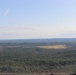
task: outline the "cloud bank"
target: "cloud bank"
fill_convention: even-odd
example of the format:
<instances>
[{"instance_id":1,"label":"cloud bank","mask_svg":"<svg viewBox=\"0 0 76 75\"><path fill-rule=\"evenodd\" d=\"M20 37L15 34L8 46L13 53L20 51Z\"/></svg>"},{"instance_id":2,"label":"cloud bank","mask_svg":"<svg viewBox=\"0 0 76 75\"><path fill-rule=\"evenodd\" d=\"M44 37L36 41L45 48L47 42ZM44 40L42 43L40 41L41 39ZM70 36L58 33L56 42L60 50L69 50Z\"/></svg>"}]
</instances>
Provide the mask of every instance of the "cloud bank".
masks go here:
<instances>
[{"instance_id":1,"label":"cloud bank","mask_svg":"<svg viewBox=\"0 0 76 75\"><path fill-rule=\"evenodd\" d=\"M48 27L44 27L43 29L43 27L39 27L27 26L0 26L0 39L24 39L37 38L65 38L72 37L76 37L75 35L76 31L76 30L72 31L74 30L69 30L62 28L62 29L58 27L59 28L54 27L54 28L49 27L48 29Z\"/></svg>"}]
</instances>

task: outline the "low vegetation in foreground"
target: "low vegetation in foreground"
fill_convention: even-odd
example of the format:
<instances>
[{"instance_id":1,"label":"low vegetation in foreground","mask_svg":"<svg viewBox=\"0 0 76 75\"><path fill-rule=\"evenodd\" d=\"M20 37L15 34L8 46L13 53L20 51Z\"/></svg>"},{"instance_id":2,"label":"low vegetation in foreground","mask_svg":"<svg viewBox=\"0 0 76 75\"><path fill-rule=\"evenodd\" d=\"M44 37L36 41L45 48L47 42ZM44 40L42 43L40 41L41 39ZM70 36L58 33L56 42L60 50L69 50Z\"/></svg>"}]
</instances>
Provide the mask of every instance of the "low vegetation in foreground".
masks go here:
<instances>
[{"instance_id":1,"label":"low vegetation in foreground","mask_svg":"<svg viewBox=\"0 0 76 75\"><path fill-rule=\"evenodd\" d=\"M0 75L76 75L76 73L0 73Z\"/></svg>"},{"instance_id":2,"label":"low vegetation in foreground","mask_svg":"<svg viewBox=\"0 0 76 75\"><path fill-rule=\"evenodd\" d=\"M0 43L0 73L50 73L48 72L53 73L75 73L76 71L76 43L71 42L67 43L69 42L52 42L48 43Z\"/></svg>"}]
</instances>

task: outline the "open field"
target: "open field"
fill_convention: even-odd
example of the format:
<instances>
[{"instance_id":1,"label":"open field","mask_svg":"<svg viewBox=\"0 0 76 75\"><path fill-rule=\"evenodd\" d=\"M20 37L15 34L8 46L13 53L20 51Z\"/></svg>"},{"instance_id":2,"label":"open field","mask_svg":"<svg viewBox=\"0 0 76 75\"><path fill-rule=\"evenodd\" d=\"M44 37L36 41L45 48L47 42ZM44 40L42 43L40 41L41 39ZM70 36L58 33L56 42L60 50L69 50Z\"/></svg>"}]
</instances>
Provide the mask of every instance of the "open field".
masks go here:
<instances>
[{"instance_id":1,"label":"open field","mask_svg":"<svg viewBox=\"0 0 76 75\"><path fill-rule=\"evenodd\" d=\"M66 49L68 47L65 45L53 45L51 46L38 46L39 48L50 49Z\"/></svg>"}]
</instances>

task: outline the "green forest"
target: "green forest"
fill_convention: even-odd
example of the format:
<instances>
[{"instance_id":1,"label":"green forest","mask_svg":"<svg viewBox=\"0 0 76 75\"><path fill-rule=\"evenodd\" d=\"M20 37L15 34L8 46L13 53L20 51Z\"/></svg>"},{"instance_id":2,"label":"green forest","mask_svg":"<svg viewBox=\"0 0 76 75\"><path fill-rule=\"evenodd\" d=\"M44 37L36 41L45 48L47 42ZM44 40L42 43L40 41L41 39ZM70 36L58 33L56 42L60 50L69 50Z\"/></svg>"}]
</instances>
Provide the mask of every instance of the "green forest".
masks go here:
<instances>
[{"instance_id":1,"label":"green forest","mask_svg":"<svg viewBox=\"0 0 76 75\"><path fill-rule=\"evenodd\" d=\"M71 43L65 42L67 43L63 42L52 42L50 43L0 43L0 72L3 73L42 73L46 72L47 73L51 72L52 74L52 72L57 73L63 72L64 73L70 73L74 72L75 74L76 70L76 45L75 41L73 44L73 42ZM65 45L68 47L65 49L57 49L51 48L53 49L40 48L37 46L51 46L53 45Z\"/></svg>"}]
</instances>

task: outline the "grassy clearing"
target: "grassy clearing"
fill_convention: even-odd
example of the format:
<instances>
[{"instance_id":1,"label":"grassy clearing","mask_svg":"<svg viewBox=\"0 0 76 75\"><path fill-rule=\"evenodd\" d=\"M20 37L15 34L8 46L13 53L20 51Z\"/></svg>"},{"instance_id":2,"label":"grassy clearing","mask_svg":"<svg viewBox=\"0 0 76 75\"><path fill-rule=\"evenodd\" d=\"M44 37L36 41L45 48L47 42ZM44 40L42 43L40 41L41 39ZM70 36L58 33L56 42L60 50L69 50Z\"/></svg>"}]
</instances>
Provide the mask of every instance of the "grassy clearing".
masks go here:
<instances>
[{"instance_id":1,"label":"grassy clearing","mask_svg":"<svg viewBox=\"0 0 76 75\"><path fill-rule=\"evenodd\" d=\"M39 48L50 49L66 49L68 47L65 45L53 45L51 46L38 46Z\"/></svg>"}]
</instances>

